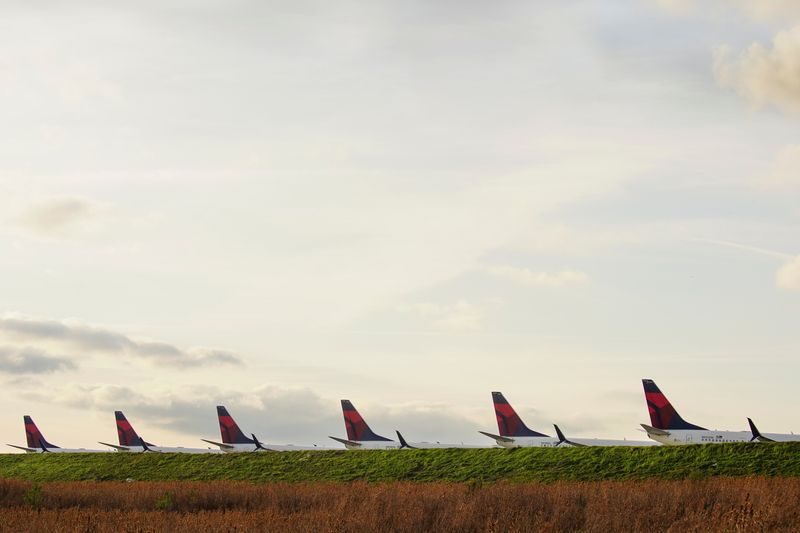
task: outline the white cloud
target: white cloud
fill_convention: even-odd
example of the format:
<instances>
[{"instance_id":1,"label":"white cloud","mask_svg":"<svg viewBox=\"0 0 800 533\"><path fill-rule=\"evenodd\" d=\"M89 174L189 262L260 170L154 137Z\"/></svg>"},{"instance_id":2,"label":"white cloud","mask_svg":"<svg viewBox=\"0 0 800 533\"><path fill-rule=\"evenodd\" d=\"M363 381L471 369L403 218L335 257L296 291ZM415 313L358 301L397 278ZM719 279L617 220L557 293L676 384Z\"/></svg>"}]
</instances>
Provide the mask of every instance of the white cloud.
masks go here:
<instances>
[{"instance_id":1,"label":"white cloud","mask_svg":"<svg viewBox=\"0 0 800 533\"><path fill-rule=\"evenodd\" d=\"M116 358L121 355L158 364L181 367L227 364L232 365L241 365L242 361L239 356L229 351L198 347L183 349L166 342L150 340L136 340L122 333L108 329L89 325L73 320L59 320L36 318L11 314L0 317L0 338L28 348L32 345L36 352L50 360L55 359L46 355L45 348L54 349L60 353L75 354L73 358L83 357L87 354L97 354ZM54 366L53 370L64 367Z\"/></svg>"},{"instance_id":2,"label":"white cloud","mask_svg":"<svg viewBox=\"0 0 800 533\"><path fill-rule=\"evenodd\" d=\"M777 272L776 277L776 286L781 289L793 291L800 291L800 255L786 262Z\"/></svg>"},{"instance_id":3,"label":"white cloud","mask_svg":"<svg viewBox=\"0 0 800 533\"><path fill-rule=\"evenodd\" d=\"M582 285L589 282L589 277L586 273L578 271L566 270L555 272L534 271L527 268L504 265L492 265L484 268L485 272L495 276L516 282L524 285L536 287L559 287L567 285Z\"/></svg>"},{"instance_id":4,"label":"white cloud","mask_svg":"<svg viewBox=\"0 0 800 533\"><path fill-rule=\"evenodd\" d=\"M400 306L398 310L413 313L429 321L438 326L449 329L464 330L471 330L480 329L483 324L486 315L485 308L465 300L460 300L451 304L443 304L428 302Z\"/></svg>"},{"instance_id":5,"label":"white cloud","mask_svg":"<svg viewBox=\"0 0 800 533\"><path fill-rule=\"evenodd\" d=\"M24 211L18 219L19 223L29 229L41 234L52 235L61 234L84 223L99 211L100 205L82 198L67 197L53 198L33 206Z\"/></svg>"},{"instance_id":6,"label":"white cloud","mask_svg":"<svg viewBox=\"0 0 800 533\"><path fill-rule=\"evenodd\" d=\"M800 25L790 30L778 33L773 40L772 48L766 47L759 43L754 43L736 59L731 61L728 47L718 47L713 53L713 69L715 78L721 86L733 89L757 107L773 106L786 112L800 113Z\"/></svg>"},{"instance_id":7,"label":"white cloud","mask_svg":"<svg viewBox=\"0 0 800 533\"><path fill-rule=\"evenodd\" d=\"M768 186L783 186L800 185L800 144L795 144L787 147L782 150L766 175L763 180L764 184Z\"/></svg>"},{"instance_id":8,"label":"white cloud","mask_svg":"<svg viewBox=\"0 0 800 533\"><path fill-rule=\"evenodd\" d=\"M652 0L658 5L668 11L680 14L686 14L700 12L704 14L715 13L736 9L740 10L755 20L783 20L787 18L800 17L800 4L794 0L663 0Z\"/></svg>"}]
</instances>

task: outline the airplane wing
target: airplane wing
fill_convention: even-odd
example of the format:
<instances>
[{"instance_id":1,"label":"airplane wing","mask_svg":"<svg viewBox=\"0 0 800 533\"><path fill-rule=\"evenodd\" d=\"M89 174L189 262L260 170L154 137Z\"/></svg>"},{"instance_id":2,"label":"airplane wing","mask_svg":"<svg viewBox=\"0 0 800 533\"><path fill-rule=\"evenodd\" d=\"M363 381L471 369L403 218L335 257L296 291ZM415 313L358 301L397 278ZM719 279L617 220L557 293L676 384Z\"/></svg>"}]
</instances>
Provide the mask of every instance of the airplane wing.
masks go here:
<instances>
[{"instance_id":1,"label":"airplane wing","mask_svg":"<svg viewBox=\"0 0 800 533\"><path fill-rule=\"evenodd\" d=\"M217 442L205 439L199 439L204 442L217 446L221 449L226 450L231 450L235 449L235 447L231 445Z\"/></svg>"},{"instance_id":2,"label":"airplane wing","mask_svg":"<svg viewBox=\"0 0 800 533\"><path fill-rule=\"evenodd\" d=\"M497 441L506 442L514 442L514 438L505 437L497 435L482 431L478 432Z\"/></svg>"},{"instance_id":3,"label":"airplane wing","mask_svg":"<svg viewBox=\"0 0 800 533\"><path fill-rule=\"evenodd\" d=\"M352 446L359 447L363 445L359 442L346 439L339 438L337 437L329 436L329 438L349 446Z\"/></svg>"},{"instance_id":4,"label":"airplane wing","mask_svg":"<svg viewBox=\"0 0 800 533\"><path fill-rule=\"evenodd\" d=\"M99 444L110 447L123 452L130 451L130 448L125 446L116 445L99 441L98 442Z\"/></svg>"},{"instance_id":5,"label":"airplane wing","mask_svg":"<svg viewBox=\"0 0 800 533\"><path fill-rule=\"evenodd\" d=\"M660 429L644 424L640 424L645 431L649 434L661 436L666 436L670 435L670 432L665 430Z\"/></svg>"},{"instance_id":6,"label":"airplane wing","mask_svg":"<svg viewBox=\"0 0 800 533\"><path fill-rule=\"evenodd\" d=\"M39 450L36 448L32 448L15 445L7 444L9 446L18 449L28 452L36 452Z\"/></svg>"}]
</instances>

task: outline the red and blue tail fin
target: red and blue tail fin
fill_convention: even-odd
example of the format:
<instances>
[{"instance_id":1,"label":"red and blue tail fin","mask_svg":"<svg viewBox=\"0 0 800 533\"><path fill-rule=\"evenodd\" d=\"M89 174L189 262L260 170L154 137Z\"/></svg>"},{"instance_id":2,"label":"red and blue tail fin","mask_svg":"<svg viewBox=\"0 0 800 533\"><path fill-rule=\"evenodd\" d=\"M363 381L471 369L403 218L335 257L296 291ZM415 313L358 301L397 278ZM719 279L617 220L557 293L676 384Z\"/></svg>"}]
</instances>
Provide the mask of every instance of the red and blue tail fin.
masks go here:
<instances>
[{"instance_id":1,"label":"red and blue tail fin","mask_svg":"<svg viewBox=\"0 0 800 533\"><path fill-rule=\"evenodd\" d=\"M653 380L649 379L642 379L644 390L652 427L663 430L705 430L705 428L686 422L678 413L666 397L660 390Z\"/></svg>"},{"instance_id":2,"label":"red and blue tail fin","mask_svg":"<svg viewBox=\"0 0 800 533\"><path fill-rule=\"evenodd\" d=\"M246 436L242 431L224 406L217 406L218 419L219 423L222 441L225 444L255 444L254 440Z\"/></svg>"},{"instance_id":3,"label":"red and blue tail fin","mask_svg":"<svg viewBox=\"0 0 800 533\"><path fill-rule=\"evenodd\" d=\"M343 399L341 402L347 434L348 440L355 441L390 441L391 439L375 434L370 428L351 402Z\"/></svg>"},{"instance_id":4,"label":"red and blue tail fin","mask_svg":"<svg viewBox=\"0 0 800 533\"><path fill-rule=\"evenodd\" d=\"M24 424L26 436L26 440L28 448L44 449L49 448L60 448L57 446L53 445L47 441L38 428L35 423L29 415L24 415Z\"/></svg>"},{"instance_id":5,"label":"red and blue tail fin","mask_svg":"<svg viewBox=\"0 0 800 533\"><path fill-rule=\"evenodd\" d=\"M141 438L134 429L125 416L122 411L115 411L115 417L118 436L120 446L143 446L143 442Z\"/></svg>"},{"instance_id":6,"label":"red and blue tail fin","mask_svg":"<svg viewBox=\"0 0 800 533\"><path fill-rule=\"evenodd\" d=\"M501 392L492 392L494 407L500 436L507 437L547 437L547 435L532 430L528 428L505 398Z\"/></svg>"}]
</instances>

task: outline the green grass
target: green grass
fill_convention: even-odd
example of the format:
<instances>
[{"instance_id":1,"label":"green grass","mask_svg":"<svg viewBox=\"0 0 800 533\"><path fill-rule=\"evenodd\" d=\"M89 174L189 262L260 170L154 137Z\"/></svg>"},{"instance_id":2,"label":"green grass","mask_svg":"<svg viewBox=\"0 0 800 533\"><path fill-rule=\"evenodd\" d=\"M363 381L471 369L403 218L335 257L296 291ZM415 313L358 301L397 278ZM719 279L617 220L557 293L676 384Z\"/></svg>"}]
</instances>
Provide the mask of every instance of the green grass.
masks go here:
<instances>
[{"instance_id":1,"label":"green grass","mask_svg":"<svg viewBox=\"0 0 800 533\"><path fill-rule=\"evenodd\" d=\"M602 448L453 449L443 450L277 452L216 455L111 453L104 454L0 454L0 477L44 482L90 480L125 480L129 478L139 481L192 480L239 480L255 482L302 481L461 481L544 481L566 480L583 481L641 479L696 479L714 476L800 476L800 442L763 444L720 444L685 446L636 448L624 447Z\"/></svg>"}]
</instances>

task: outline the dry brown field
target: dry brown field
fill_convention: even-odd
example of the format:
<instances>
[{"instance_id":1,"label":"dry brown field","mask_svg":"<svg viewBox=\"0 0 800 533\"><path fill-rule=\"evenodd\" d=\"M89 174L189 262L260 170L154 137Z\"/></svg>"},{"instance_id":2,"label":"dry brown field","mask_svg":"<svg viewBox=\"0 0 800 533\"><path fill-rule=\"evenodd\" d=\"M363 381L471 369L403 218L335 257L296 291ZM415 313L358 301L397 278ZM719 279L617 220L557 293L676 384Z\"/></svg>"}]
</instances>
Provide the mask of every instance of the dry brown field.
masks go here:
<instances>
[{"instance_id":1,"label":"dry brown field","mask_svg":"<svg viewBox=\"0 0 800 533\"><path fill-rule=\"evenodd\" d=\"M186 531L396 531L405 532L436 531L649 531L797 531L800 527L800 478L712 478L703 480L659 481L520 483L473 484L467 483L282 483L257 485L239 482L80 482L37 484L14 480L0 480L0 530L5 531L91 532L96 531L135 532Z\"/></svg>"}]
</instances>

